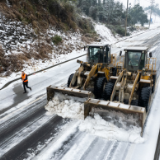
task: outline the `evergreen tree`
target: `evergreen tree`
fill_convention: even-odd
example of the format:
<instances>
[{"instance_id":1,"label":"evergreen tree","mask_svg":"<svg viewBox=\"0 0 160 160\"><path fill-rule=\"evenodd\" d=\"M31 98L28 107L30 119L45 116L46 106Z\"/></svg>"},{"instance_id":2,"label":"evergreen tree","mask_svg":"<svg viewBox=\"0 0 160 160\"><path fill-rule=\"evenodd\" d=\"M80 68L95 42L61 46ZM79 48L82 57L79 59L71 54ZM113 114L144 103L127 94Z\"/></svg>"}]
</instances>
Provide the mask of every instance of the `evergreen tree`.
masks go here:
<instances>
[{"instance_id":1,"label":"evergreen tree","mask_svg":"<svg viewBox=\"0 0 160 160\"><path fill-rule=\"evenodd\" d=\"M140 22L143 27L144 23L147 23L148 21L147 16L144 11L142 7L138 4L136 5L132 8L131 9L129 13L131 18L131 22L134 26L137 22Z\"/></svg>"}]
</instances>

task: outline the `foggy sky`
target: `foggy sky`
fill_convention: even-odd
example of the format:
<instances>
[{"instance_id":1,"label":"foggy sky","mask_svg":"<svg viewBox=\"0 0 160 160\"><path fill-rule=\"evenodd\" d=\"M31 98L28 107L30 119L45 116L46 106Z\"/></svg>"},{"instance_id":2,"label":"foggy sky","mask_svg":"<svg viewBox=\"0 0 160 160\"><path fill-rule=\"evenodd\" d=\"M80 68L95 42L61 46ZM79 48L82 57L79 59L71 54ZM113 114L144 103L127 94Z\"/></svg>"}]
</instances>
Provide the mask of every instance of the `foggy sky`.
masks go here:
<instances>
[{"instance_id":1,"label":"foggy sky","mask_svg":"<svg viewBox=\"0 0 160 160\"><path fill-rule=\"evenodd\" d=\"M140 5L143 7L148 7L150 4L150 0L138 0L140 1ZM127 6L127 0L116 0L121 2L125 5L123 6ZM131 7L135 6L134 5L135 0L129 0L129 3L131 3ZM160 0L155 0L155 4L157 4L158 3L160 7ZM139 1L137 0L136 0L137 2Z\"/></svg>"}]
</instances>

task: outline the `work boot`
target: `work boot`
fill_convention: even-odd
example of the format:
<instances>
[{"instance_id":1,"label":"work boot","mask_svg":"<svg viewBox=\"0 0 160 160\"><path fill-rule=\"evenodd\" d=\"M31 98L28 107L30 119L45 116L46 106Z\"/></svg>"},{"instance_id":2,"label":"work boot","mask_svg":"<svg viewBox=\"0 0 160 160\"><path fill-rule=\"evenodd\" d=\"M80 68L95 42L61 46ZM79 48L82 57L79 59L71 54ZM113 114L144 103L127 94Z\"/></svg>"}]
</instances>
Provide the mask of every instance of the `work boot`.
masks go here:
<instances>
[{"instance_id":1,"label":"work boot","mask_svg":"<svg viewBox=\"0 0 160 160\"><path fill-rule=\"evenodd\" d=\"M28 92L24 91L23 94L27 93Z\"/></svg>"}]
</instances>

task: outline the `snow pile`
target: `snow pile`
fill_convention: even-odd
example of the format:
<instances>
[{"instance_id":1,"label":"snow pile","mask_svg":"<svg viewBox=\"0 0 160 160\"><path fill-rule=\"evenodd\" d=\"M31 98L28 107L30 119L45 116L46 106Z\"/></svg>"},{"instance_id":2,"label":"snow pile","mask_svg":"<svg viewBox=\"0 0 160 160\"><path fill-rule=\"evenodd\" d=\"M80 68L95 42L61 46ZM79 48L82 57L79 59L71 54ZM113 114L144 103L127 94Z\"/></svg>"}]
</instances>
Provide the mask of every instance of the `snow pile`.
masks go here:
<instances>
[{"instance_id":1,"label":"snow pile","mask_svg":"<svg viewBox=\"0 0 160 160\"><path fill-rule=\"evenodd\" d=\"M99 34L99 35L101 39L101 40L106 42L106 41L111 43L115 43L117 40L113 35L109 29L103 24L97 23L99 24L95 24L95 32L96 30L97 34Z\"/></svg>"},{"instance_id":2,"label":"snow pile","mask_svg":"<svg viewBox=\"0 0 160 160\"><path fill-rule=\"evenodd\" d=\"M57 114L58 115L64 118L71 118L80 119L84 119L84 107L83 102L87 99L85 98L79 98L66 95L58 94L57 94L53 97L52 101L49 101L47 105L46 104L45 109L49 111L51 113Z\"/></svg>"},{"instance_id":3,"label":"snow pile","mask_svg":"<svg viewBox=\"0 0 160 160\"><path fill-rule=\"evenodd\" d=\"M85 131L97 136L99 136L105 138L109 140L126 141L134 143L143 143L144 141L144 139L140 136L141 128L136 126L129 127L129 130L125 130L124 128L127 128L126 124L122 121L118 121L117 120L117 124L115 124L111 121L108 120L108 121L105 120L97 114L95 114L94 118L90 117L88 117L80 124L79 128L81 131ZM118 127L118 123L121 124L121 127Z\"/></svg>"},{"instance_id":4,"label":"snow pile","mask_svg":"<svg viewBox=\"0 0 160 160\"><path fill-rule=\"evenodd\" d=\"M81 123L79 127L80 131L85 131L97 136L99 136L105 138L109 140L126 141L128 141L134 143L140 143L144 142L144 140L140 135L141 131L141 127L139 127L138 117L137 116L139 115L124 115L123 113L112 111L108 111L108 115L106 110L105 112L105 116L102 117L105 119L101 119L103 118L97 114L95 114L93 118L89 116L84 120L84 104L85 98L79 98L66 95L58 94L56 94L52 100L52 101L47 102L49 103L45 106L45 109L52 113L56 114L64 118L67 118L82 119Z\"/></svg>"}]
</instances>

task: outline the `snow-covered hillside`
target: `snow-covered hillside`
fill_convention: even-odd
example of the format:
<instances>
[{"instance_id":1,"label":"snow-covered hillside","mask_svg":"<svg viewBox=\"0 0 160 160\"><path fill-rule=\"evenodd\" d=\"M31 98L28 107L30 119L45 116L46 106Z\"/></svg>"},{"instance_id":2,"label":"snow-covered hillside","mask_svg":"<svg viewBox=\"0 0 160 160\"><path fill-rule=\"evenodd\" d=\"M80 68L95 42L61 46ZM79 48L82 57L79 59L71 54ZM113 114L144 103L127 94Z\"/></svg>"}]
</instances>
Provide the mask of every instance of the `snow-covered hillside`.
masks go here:
<instances>
[{"instance_id":1,"label":"snow-covered hillside","mask_svg":"<svg viewBox=\"0 0 160 160\"><path fill-rule=\"evenodd\" d=\"M4 16L0 16L0 35L1 43L0 41L1 46L0 46L3 50L2 56L5 55L6 59L3 61L8 65L6 60L9 57L19 70L17 71L13 71L12 65L6 69L2 67L0 70L3 70L0 74L1 79L0 80L0 88L9 81L10 81L21 76L21 70L24 70L28 74L33 73L37 71L56 64L67 60L72 58L77 57L86 53L83 49L85 45L97 40L96 38L92 38L87 35L84 35L78 31L76 32L65 32L58 30L53 27L51 27L47 30L45 34L43 33L36 34L34 29L29 25L24 25L20 22L12 21L7 21ZM116 43L117 41L125 39L126 37L122 38L118 36L114 37L110 30L104 24L93 22L95 21L91 20L95 29L95 30L101 41L106 42L110 44ZM62 39L62 43L56 46L51 40L54 35L59 35ZM131 36L134 36L140 33L142 33L145 31L140 30L138 31L134 31ZM87 18L86 16L82 18ZM158 17L157 20L158 23ZM16 55L16 57L13 56Z\"/></svg>"},{"instance_id":2,"label":"snow-covered hillside","mask_svg":"<svg viewBox=\"0 0 160 160\"><path fill-rule=\"evenodd\" d=\"M6 21L3 15L1 19L0 31L1 37L0 35L2 49L3 47L5 57L9 56L17 55L16 59L20 58L20 62L23 61L23 64L16 66L22 68L17 72L16 70L11 72L12 68L8 67L6 71L2 67L3 72L0 73L1 78L0 81L0 88L6 83L11 80L12 80L21 76L21 70L24 70L27 74L32 73L45 68L67 60L72 58L77 57L86 53L83 49L84 46L96 40L92 38L87 37L79 32L65 32L57 30L53 27L47 30L46 34L41 33L37 35L32 27L27 25L26 26L19 22L14 22ZM101 39L106 42L110 43L114 43L116 40L108 28L104 25L99 23L99 24L94 23L95 30ZM60 36L63 40L61 44L55 46L51 39L51 38L56 35ZM42 52L42 57L38 57L40 52ZM48 56L50 58L43 58L44 55Z\"/></svg>"},{"instance_id":3,"label":"snow-covered hillside","mask_svg":"<svg viewBox=\"0 0 160 160\"><path fill-rule=\"evenodd\" d=\"M113 43L117 41L117 40L113 35L110 30L110 29L107 28L104 24L98 23L99 24L95 24L95 30L100 37L102 41L107 41L111 43Z\"/></svg>"}]
</instances>

